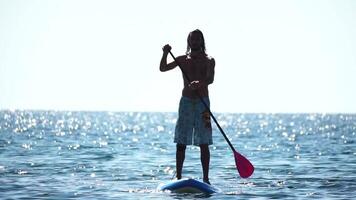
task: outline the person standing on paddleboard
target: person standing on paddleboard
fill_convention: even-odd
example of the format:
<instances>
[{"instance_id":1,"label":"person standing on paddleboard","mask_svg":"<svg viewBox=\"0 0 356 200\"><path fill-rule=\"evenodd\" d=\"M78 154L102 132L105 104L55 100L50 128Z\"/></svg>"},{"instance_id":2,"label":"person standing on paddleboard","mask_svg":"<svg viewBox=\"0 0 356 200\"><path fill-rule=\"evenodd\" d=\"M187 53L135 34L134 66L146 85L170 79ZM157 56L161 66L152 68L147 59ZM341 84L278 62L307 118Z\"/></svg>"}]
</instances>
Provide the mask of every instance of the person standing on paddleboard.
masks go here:
<instances>
[{"instance_id":1,"label":"person standing on paddleboard","mask_svg":"<svg viewBox=\"0 0 356 200\"><path fill-rule=\"evenodd\" d=\"M213 83L214 77L215 60L206 54L205 42L203 34L200 30L197 29L189 33L187 40L187 50L185 55L177 57L175 61L167 64L167 57L172 47L168 44L163 47L163 53L160 64L160 71L163 72L171 70L175 68L179 65L183 73L183 78L184 86L179 105L178 117L175 131L174 142L177 143L176 150L176 179L182 179L182 171L185 155L186 145L195 145L200 147L201 157L201 161L203 172L203 181L209 184L209 170L210 156L209 145L213 144L212 137L212 130L209 111L202 101L203 100L207 106L210 106L208 87L209 84Z\"/></svg>"}]
</instances>

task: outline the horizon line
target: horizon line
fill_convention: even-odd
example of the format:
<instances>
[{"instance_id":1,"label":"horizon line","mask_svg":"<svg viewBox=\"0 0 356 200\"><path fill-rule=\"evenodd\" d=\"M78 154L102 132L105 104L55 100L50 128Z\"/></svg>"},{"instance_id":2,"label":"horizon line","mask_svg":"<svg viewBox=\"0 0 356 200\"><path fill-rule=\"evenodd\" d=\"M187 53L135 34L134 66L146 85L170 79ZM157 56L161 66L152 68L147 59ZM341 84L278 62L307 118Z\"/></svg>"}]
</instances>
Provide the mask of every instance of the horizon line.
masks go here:
<instances>
[{"instance_id":1,"label":"horizon line","mask_svg":"<svg viewBox=\"0 0 356 200\"><path fill-rule=\"evenodd\" d=\"M178 113L178 111L152 111L126 110L108 110L102 109L104 110L98 109L89 110L81 109L75 109L71 110L67 109L6 109L0 108L0 112L49 112L90 112L94 113L98 112L107 113ZM356 112L303 112L305 111L299 112L266 112L246 111L234 112L228 111L230 112L222 111L211 111L212 113L227 114L305 114L336 115L343 114L352 115L356 115Z\"/></svg>"}]
</instances>

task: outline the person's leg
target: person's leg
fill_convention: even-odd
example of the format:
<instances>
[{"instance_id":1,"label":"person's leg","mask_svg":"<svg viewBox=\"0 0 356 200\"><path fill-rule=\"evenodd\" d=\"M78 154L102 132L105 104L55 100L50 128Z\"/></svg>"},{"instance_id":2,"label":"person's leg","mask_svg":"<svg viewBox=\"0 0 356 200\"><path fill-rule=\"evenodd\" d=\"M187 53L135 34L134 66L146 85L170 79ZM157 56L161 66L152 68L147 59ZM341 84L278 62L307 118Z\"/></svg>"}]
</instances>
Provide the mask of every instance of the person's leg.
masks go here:
<instances>
[{"instance_id":1,"label":"person's leg","mask_svg":"<svg viewBox=\"0 0 356 200\"><path fill-rule=\"evenodd\" d=\"M210 184L209 179L209 170L210 154L209 148L208 144L203 144L201 145L200 146L201 157L201 161L203 172L203 181L209 184Z\"/></svg>"},{"instance_id":2,"label":"person's leg","mask_svg":"<svg viewBox=\"0 0 356 200\"><path fill-rule=\"evenodd\" d=\"M177 179L181 179L182 177L182 170L185 157L185 155L186 145L182 144L177 144L176 157L176 175Z\"/></svg>"}]
</instances>

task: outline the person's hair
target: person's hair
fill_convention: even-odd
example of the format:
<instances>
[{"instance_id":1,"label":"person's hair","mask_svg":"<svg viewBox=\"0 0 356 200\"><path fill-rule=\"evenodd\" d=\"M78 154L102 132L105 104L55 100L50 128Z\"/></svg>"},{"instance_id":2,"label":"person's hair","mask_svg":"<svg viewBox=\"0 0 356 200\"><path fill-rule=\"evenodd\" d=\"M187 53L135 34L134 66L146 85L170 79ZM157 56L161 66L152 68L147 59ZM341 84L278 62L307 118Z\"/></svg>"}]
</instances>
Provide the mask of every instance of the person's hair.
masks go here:
<instances>
[{"instance_id":1,"label":"person's hair","mask_svg":"<svg viewBox=\"0 0 356 200\"><path fill-rule=\"evenodd\" d=\"M186 55L190 54L191 50L191 47L189 42L190 40L191 35L195 33L198 33L200 36L202 40L201 49L205 54L206 52L206 50L204 37L202 32L198 29L197 29L193 31L188 34L187 41L187 46Z\"/></svg>"}]
</instances>

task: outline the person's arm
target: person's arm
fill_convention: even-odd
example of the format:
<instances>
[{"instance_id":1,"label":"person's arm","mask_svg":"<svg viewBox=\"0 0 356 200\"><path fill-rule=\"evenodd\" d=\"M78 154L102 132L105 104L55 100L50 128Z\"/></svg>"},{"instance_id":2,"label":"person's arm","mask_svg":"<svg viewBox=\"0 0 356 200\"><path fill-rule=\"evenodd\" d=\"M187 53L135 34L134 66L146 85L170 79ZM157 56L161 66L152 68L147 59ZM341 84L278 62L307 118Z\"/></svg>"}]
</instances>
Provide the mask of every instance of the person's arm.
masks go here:
<instances>
[{"instance_id":1,"label":"person's arm","mask_svg":"<svg viewBox=\"0 0 356 200\"><path fill-rule=\"evenodd\" d=\"M207 86L213 83L214 82L215 68L215 62L214 58L211 58L210 62L209 60L209 64L206 70L206 76L204 80L199 81L200 85L200 87L203 86Z\"/></svg>"},{"instance_id":2,"label":"person's arm","mask_svg":"<svg viewBox=\"0 0 356 200\"><path fill-rule=\"evenodd\" d=\"M160 64L160 71L163 72L168 71L175 68L177 66L176 62L172 62L168 64L167 63L167 58L169 51L170 53L171 48L168 44L163 47L163 53Z\"/></svg>"},{"instance_id":3,"label":"person's arm","mask_svg":"<svg viewBox=\"0 0 356 200\"><path fill-rule=\"evenodd\" d=\"M209 67L208 65L206 80L204 82L205 86L206 85L212 84L214 80L215 70L215 62L214 58L211 58L210 62L209 63Z\"/></svg>"}]
</instances>

